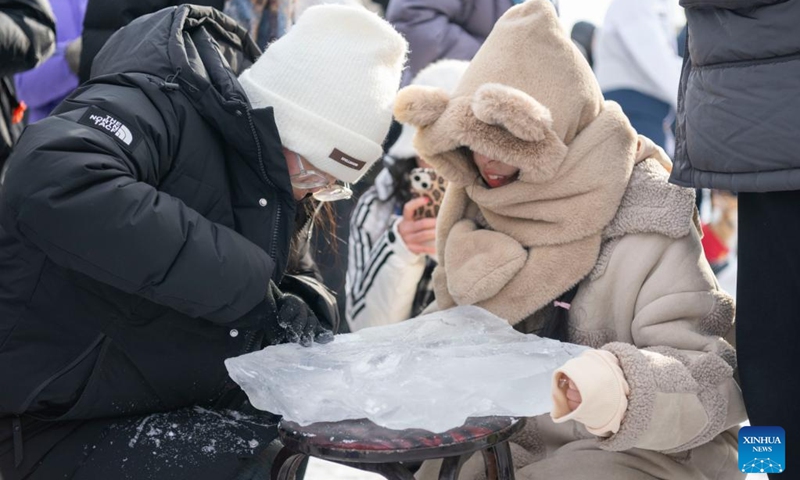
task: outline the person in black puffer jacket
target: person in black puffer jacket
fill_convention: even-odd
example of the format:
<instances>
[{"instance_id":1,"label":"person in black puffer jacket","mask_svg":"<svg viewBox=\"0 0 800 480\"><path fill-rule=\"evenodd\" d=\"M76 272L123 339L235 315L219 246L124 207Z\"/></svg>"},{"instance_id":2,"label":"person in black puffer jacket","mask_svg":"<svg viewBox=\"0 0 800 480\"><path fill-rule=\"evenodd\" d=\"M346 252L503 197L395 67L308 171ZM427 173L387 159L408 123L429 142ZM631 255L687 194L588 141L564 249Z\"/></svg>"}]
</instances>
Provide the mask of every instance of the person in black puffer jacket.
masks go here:
<instances>
[{"instance_id":1,"label":"person in black puffer jacket","mask_svg":"<svg viewBox=\"0 0 800 480\"><path fill-rule=\"evenodd\" d=\"M111 36L118 30L137 18L170 6L176 6L186 2L179 0L149 0L145 1L137 0L88 0L83 26L78 75L80 83L87 81L91 76L91 70L94 59ZM210 6L222 11L224 4L224 0L194 0L190 3L198 5Z\"/></svg>"},{"instance_id":2,"label":"person in black puffer jacket","mask_svg":"<svg viewBox=\"0 0 800 480\"><path fill-rule=\"evenodd\" d=\"M20 103L16 96L13 75L34 68L50 56L55 46L55 20L49 4L46 0L0 0L0 184L1 186L5 162L22 129L22 120L24 112L24 105Z\"/></svg>"},{"instance_id":3,"label":"person in black puffer jacket","mask_svg":"<svg viewBox=\"0 0 800 480\"><path fill-rule=\"evenodd\" d=\"M785 0L682 0L688 23L688 42L682 75L678 111L676 156L671 181L682 186L738 191L737 355L742 389L751 424L761 426L783 426L787 438L800 438L800 412L793 406L800 393L800 385L795 368L800 362L800 351L795 343L800 331L797 318L800 307L800 273L797 246L800 241L800 225L795 221L800 204L800 124L796 121L800 107L800 36L796 34L800 19L800 2ZM786 458L800 459L800 442L790 441L786 447Z\"/></svg>"},{"instance_id":4,"label":"person in black puffer jacket","mask_svg":"<svg viewBox=\"0 0 800 480\"><path fill-rule=\"evenodd\" d=\"M95 60L93 79L76 90L50 116L27 128L10 159L6 185L0 200L0 396L0 476L4 478L125 478L216 479L257 468L276 433L272 416L247 407L243 393L228 377L223 360L278 342L331 341L331 327L316 300L286 293L313 290L313 276L288 277L286 272L312 269L299 259L310 223L301 212L306 202L347 197L347 182L356 182L381 155L381 143L391 122L391 104L399 84L406 43L389 24L362 8L325 6L310 8L292 30L262 55L244 29L215 9L183 5L141 17L114 35Z\"/></svg>"}]
</instances>

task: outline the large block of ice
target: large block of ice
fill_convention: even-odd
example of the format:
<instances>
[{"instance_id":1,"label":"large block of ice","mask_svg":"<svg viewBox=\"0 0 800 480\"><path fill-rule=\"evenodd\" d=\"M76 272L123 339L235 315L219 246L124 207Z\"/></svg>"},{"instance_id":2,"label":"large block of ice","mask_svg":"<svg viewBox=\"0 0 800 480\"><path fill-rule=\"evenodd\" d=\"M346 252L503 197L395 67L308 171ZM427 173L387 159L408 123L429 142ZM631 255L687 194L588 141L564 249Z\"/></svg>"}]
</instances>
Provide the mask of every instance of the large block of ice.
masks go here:
<instances>
[{"instance_id":1,"label":"large block of ice","mask_svg":"<svg viewBox=\"0 0 800 480\"><path fill-rule=\"evenodd\" d=\"M533 416L548 412L550 407L551 372L587 348L517 332L505 321L478 307L458 307L391 325L365 329L356 333L336 336L334 343L307 348L294 344L274 346L225 361L229 374L245 391L256 408L275 413L302 425L318 422L365 418L390 429L420 428L439 433L460 426L469 417L492 416Z\"/></svg>"}]
</instances>

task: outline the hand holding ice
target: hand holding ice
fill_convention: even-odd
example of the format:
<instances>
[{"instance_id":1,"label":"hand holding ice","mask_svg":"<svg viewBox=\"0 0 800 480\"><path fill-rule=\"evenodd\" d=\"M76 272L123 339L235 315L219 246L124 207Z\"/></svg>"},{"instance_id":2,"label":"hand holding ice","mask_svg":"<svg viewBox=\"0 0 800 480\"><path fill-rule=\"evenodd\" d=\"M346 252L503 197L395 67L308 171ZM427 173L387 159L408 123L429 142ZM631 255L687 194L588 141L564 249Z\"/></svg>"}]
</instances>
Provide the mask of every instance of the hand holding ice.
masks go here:
<instances>
[{"instance_id":1,"label":"hand holding ice","mask_svg":"<svg viewBox=\"0 0 800 480\"><path fill-rule=\"evenodd\" d=\"M491 416L534 416L550 411L551 373L587 348L517 332L505 321L478 307L458 307L392 325L365 329L353 334L339 335L333 343L306 348L293 344L280 345L226 360L225 364L231 377L243 388L256 408L279 414L302 425L325 421L366 418L381 426L394 429L419 428L440 432L462 425L468 417Z\"/></svg>"}]
</instances>

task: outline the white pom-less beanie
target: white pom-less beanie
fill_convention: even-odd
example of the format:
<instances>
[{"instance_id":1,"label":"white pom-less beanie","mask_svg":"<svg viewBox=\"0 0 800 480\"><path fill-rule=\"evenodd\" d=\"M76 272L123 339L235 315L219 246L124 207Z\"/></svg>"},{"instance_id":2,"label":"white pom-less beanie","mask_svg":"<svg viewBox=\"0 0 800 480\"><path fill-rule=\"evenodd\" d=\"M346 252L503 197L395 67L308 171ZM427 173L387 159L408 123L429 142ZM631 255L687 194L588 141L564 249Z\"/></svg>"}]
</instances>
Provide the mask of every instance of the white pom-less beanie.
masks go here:
<instances>
[{"instance_id":1,"label":"white pom-less beanie","mask_svg":"<svg viewBox=\"0 0 800 480\"><path fill-rule=\"evenodd\" d=\"M412 81L410 85L416 85L440 88L451 95L455 89L470 63L464 60L444 59L431 64L420 71ZM395 159L414 158L417 154L413 144L413 139L418 129L409 124L404 124L400 135L387 153Z\"/></svg>"},{"instance_id":2,"label":"white pom-less beanie","mask_svg":"<svg viewBox=\"0 0 800 480\"><path fill-rule=\"evenodd\" d=\"M303 156L317 168L345 182L356 183L382 155L382 144L391 123L393 103L398 88L407 50L407 42L392 26L377 15L363 8L338 5L322 5L309 8L286 35L272 43L254 65L238 77L254 109L272 107L283 146Z\"/></svg>"}]
</instances>

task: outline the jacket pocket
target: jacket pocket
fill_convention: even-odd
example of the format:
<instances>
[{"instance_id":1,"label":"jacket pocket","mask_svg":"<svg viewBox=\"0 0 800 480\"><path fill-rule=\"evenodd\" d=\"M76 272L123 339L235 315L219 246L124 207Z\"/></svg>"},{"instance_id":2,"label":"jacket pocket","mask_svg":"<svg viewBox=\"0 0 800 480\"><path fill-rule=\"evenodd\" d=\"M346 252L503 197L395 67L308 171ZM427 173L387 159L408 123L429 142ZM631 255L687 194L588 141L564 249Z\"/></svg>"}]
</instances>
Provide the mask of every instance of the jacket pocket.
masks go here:
<instances>
[{"instance_id":1,"label":"jacket pocket","mask_svg":"<svg viewBox=\"0 0 800 480\"><path fill-rule=\"evenodd\" d=\"M71 405L75 404L82 394L88 384L91 374L98 359L102 353L102 346L105 335L100 333L81 354L66 366L46 379L33 390L20 408L22 412L26 411L36 418L45 419L57 418L71 409Z\"/></svg>"},{"instance_id":2,"label":"jacket pocket","mask_svg":"<svg viewBox=\"0 0 800 480\"><path fill-rule=\"evenodd\" d=\"M165 410L161 401L144 380L138 371L110 338L103 336L97 348L97 355L88 378L76 401L72 406L56 415L36 416L38 418L53 421L80 420L145 413Z\"/></svg>"}]
</instances>

